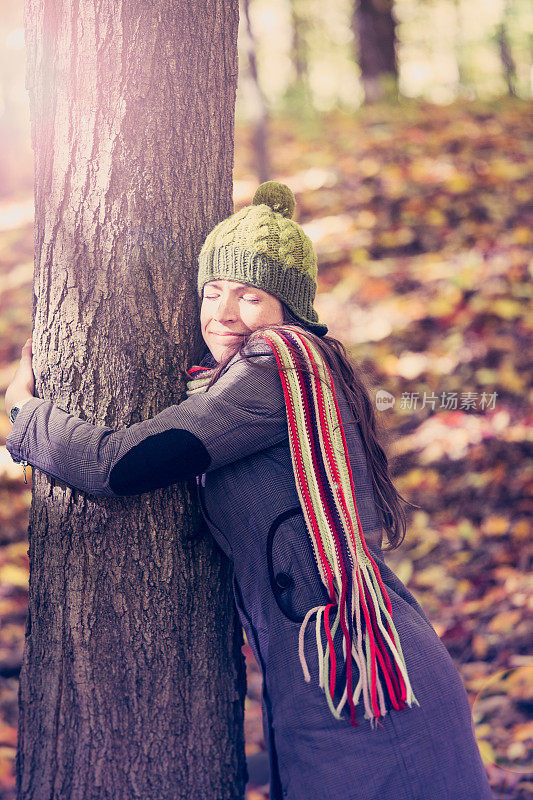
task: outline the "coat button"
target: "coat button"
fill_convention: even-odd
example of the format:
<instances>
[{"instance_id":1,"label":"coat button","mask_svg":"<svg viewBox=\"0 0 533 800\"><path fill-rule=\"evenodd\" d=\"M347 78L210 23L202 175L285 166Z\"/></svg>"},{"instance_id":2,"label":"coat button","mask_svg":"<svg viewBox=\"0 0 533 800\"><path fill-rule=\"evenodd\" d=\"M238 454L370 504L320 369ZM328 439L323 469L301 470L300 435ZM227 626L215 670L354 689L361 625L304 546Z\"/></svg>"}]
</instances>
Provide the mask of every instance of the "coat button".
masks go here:
<instances>
[{"instance_id":1,"label":"coat button","mask_svg":"<svg viewBox=\"0 0 533 800\"><path fill-rule=\"evenodd\" d=\"M276 584L282 589L286 589L291 587L294 582L292 577L284 572L280 572L275 576Z\"/></svg>"}]
</instances>

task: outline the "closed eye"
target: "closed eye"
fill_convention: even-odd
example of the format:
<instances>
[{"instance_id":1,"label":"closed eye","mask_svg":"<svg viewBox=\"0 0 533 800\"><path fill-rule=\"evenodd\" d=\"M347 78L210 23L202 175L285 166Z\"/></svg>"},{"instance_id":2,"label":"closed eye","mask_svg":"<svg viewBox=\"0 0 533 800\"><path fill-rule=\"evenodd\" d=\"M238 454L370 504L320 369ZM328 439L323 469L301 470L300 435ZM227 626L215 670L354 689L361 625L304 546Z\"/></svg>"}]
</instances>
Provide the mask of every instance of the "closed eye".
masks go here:
<instances>
[{"instance_id":1,"label":"closed eye","mask_svg":"<svg viewBox=\"0 0 533 800\"><path fill-rule=\"evenodd\" d=\"M240 299L242 299L250 303L257 303L261 302L261 298L256 297L252 296L243 295ZM203 299L210 300L214 300L219 299L221 295L205 293L204 292Z\"/></svg>"}]
</instances>

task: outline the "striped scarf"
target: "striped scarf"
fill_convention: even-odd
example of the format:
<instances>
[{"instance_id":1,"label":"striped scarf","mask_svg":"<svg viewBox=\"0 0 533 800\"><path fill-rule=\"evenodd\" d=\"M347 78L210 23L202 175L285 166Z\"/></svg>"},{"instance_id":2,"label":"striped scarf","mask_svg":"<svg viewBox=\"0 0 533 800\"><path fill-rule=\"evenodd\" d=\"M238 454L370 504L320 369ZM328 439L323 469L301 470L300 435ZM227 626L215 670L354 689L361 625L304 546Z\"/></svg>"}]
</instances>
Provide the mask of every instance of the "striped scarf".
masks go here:
<instances>
[{"instance_id":1,"label":"striped scarf","mask_svg":"<svg viewBox=\"0 0 533 800\"><path fill-rule=\"evenodd\" d=\"M373 728L391 705L399 711L418 703L411 687L398 635L392 619L391 603L376 563L366 545L358 513L346 441L331 373L323 357L312 341L295 326L286 326L282 329L263 330L253 335L266 341L274 352L282 384L286 406L290 448L297 490L321 579L329 594L330 603L309 609L302 623L299 634L299 656L306 683L311 680L304 652L304 634L310 619L316 614L316 640L319 668L318 684L325 694L331 713L340 720L343 707L348 701L351 725L356 725L355 708L362 693L365 715ZM339 624L342 631L346 678L343 694L337 706L333 703L338 662L333 642ZM206 390L214 369L202 366L190 368L187 394L191 395ZM349 652L358 668L359 679L354 689L351 658L345 659ZM327 640L325 654L322 641L322 628Z\"/></svg>"}]
</instances>

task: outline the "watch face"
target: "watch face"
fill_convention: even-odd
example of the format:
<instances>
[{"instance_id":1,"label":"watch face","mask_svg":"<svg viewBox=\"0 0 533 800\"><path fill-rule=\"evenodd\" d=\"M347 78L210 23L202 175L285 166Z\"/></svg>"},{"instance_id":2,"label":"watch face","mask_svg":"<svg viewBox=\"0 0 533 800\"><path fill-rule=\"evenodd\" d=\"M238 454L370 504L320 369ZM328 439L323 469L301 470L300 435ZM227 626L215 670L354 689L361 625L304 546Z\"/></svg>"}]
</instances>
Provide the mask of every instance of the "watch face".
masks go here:
<instances>
[{"instance_id":1,"label":"watch face","mask_svg":"<svg viewBox=\"0 0 533 800\"><path fill-rule=\"evenodd\" d=\"M10 414L9 414L11 422L14 423L16 417L19 411L19 407L14 406L10 411Z\"/></svg>"}]
</instances>

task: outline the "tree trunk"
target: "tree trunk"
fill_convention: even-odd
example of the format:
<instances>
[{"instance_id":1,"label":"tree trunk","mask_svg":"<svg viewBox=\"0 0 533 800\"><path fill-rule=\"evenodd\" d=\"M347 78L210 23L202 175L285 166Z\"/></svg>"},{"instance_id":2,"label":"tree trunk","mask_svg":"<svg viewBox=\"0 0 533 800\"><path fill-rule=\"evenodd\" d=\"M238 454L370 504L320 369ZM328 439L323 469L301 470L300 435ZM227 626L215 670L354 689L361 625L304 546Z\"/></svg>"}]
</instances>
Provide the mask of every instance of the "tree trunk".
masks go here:
<instances>
[{"instance_id":1,"label":"tree trunk","mask_svg":"<svg viewBox=\"0 0 533 800\"><path fill-rule=\"evenodd\" d=\"M231 213L237 55L238 1L174 3L169 0L128 4L26 0L27 87L30 95L32 138L35 160L35 250L33 340L36 394L95 424L120 428L149 417L183 398L183 369L198 357L200 344L196 291L197 256L205 236L219 220ZM29 528L30 587L28 620L20 684L17 795L25 800L129 800L232 799L243 797L246 775L243 729L245 679L241 628L233 606L230 563L201 526L192 483L133 497L107 499L83 494L35 470Z\"/></svg>"},{"instance_id":2,"label":"tree trunk","mask_svg":"<svg viewBox=\"0 0 533 800\"><path fill-rule=\"evenodd\" d=\"M306 40L307 17L305 13L301 13L297 0L290 0L292 40L292 59L295 71L296 81L299 84L308 84L308 50Z\"/></svg>"},{"instance_id":3,"label":"tree trunk","mask_svg":"<svg viewBox=\"0 0 533 800\"><path fill-rule=\"evenodd\" d=\"M455 15L454 43L453 48L457 67L458 83L457 90L460 97L462 95L467 97L471 94L472 90L468 76L467 61L465 57L465 28L462 16L462 0L453 0Z\"/></svg>"},{"instance_id":4,"label":"tree trunk","mask_svg":"<svg viewBox=\"0 0 533 800\"><path fill-rule=\"evenodd\" d=\"M505 20L498 24L495 35L497 43L505 81L507 86L508 95L512 97L517 97L516 85L517 81L516 70L516 65L513 57L508 35L507 25Z\"/></svg>"},{"instance_id":5,"label":"tree trunk","mask_svg":"<svg viewBox=\"0 0 533 800\"><path fill-rule=\"evenodd\" d=\"M358 43L358 63L360 68L366 104L384 100L396 99L398 90L398 72L396 48L396 23L393 13L393 0L355 0L352 23L355 39Z\"/></svg>"},{"instance_id":6,"label":"tree trunk","mask_svg":"<svg viewBox=\"0 0 533 800\"><path fill-rule=\"evenodd\" d=\"M256 43L251 24L249 12L249 0L242 0L242 7L245 24L243 30L242 45L247 56L249 80L252 100L248 112L251 117L252 135L252 147L256 161L256 172L259 184L271 179L271 170L268 146L268 124L269 118L267 106L260 84L257 66L256 51Z\"/></svg>"},{"instance_id":7,"label":"tree trunk","mask_svg":"<svg viewBox=\"0 0 533 800\"><path fill-rule=\"evenodd\" d=\"M308 116L313 113L313 99L309 79L309 49L307 41L307 31L310 26L309 16L311 12L306 1L303 7L300 0L290 0L291 46L291 59L294 70L294 78L289 85L285 93L285 103L296 116Z\"/></svg>"}]
</instances>

